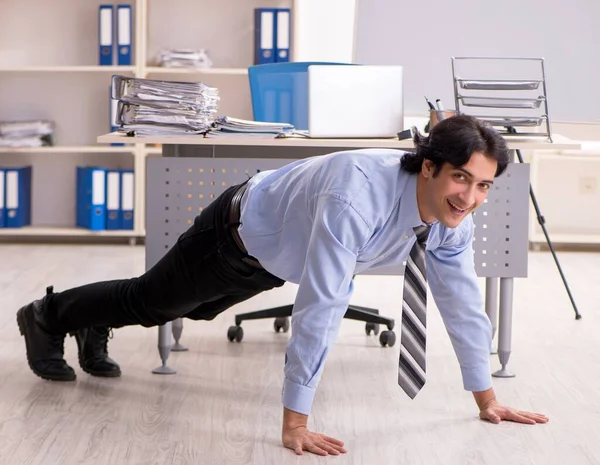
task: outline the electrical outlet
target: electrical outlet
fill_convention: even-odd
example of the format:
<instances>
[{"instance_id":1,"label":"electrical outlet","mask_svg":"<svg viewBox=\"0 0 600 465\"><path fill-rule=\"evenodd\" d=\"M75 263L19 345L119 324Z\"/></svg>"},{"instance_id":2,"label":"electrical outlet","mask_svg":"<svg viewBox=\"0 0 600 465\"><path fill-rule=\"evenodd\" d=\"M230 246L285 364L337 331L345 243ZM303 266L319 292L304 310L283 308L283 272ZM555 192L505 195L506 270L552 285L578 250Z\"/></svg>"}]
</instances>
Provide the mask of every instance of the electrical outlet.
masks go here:
<instances>
[{"instance_id":1,"label":"electrical outlet","mask_svg":"<svg viewBox=\"0 0 600 465\"><path fill-rule=\"evenodd\" d=\"M583 176L579 178L579 194L595 194L597 191L597 178L589 176Z\"/></svg>"}]
</instances>

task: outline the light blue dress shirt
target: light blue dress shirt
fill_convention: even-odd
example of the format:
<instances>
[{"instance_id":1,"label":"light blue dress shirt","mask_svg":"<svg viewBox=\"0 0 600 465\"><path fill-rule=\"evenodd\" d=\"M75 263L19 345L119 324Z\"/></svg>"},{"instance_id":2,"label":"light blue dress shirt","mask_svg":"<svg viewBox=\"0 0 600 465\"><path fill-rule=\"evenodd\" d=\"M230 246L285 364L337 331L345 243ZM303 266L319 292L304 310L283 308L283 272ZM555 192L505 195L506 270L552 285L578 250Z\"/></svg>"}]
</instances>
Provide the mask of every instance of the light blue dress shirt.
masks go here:
<instances>
[{"instance_id":1,"label":"light blue dress shirt","mask_svg":"<svg viewBox=\"0 0 600 465\"><path fill-rule=\"evenodd\" d=\"M266 270L282 279L299 285L293 311L282 398L285 408L309 415L327 355L335 341L353 290L353 275L381 266L400 265L406 260L416 239L413 228L423 224L418 211L416 194L417 176L401 170L400 161L405 152L391 149L366 149L341 152L295 161L278 170L261 172L251 178L242 201L240 235L250 255L256 257ZM439 309L460 365L464 388L470 391L487 390L492 386L489 361L492 332L491 324L486 314L474 267L472 246L473 220L469 215L456 229L448 228L437 222L433 224L427 243L426 264L429 287Z\"/></svg>"}]
</instances>

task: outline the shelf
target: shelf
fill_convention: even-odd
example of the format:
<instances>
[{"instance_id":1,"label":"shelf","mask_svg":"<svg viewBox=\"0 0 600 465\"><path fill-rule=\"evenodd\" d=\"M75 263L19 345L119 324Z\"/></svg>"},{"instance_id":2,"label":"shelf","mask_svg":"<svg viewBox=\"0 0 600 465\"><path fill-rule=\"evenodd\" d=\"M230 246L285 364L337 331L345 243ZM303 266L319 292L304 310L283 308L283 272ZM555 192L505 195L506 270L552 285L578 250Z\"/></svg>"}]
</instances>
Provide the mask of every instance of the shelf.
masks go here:
<instances>
[{"instance_id":1,"label":"shelf","mask_svg":"<svg viewBox=\"0 0 600 465\"><path fill-rule=\"evenodd\" d=\"M96 146L67 146L23 147L14 148L10 147L0 147L0 153L130 153L134 152L135 147L128 145L118 147Z\"/></svg>"},{"instance_id":2,"label":"shelf","mask_svg":"<svg viewBox=\"0 0 600 465\"><path fill-rule=\"evenodd\" d=\"M12 67L0 66L0 72L24 72L28 73L41 72L61 72L68 73L72 72L91 73L125 73L129 72L131 73L135 71L135 66L34 66Z\"/></svg>"},{"instance_id":3,"label":"shelf","mask_svg":"<svg viewBox=\"0 0 600 465\"><path fill-rule=\"evenodd\" d=\"M550 232L549 234L552 243L561 244L600 244L600 234L570 233L572 234L564 233L558 234ZM546 236L542 233L534 233L530 235L529 242L535 244L547 244Z\"/></svg>"},{"instance_id":4,"label":"shelf","mask_svg":"<svg viewBox=\"0 0 600 465\"><path fill-rule=\"evenodd\" d=\"M118 237L141 237L141 235L132 230L91 231L83 228L65 227L45 227L28 226L20 228L0 228L0 236L75 236L84 237L95 236Z\"/></svg>"},{"instance_id":5,"label":"shelf","mask_svg":"<svg viewBox=\"0 0 600 465\"><path fill-rule=\"evenodd\" d=\"M198 69L180 68L154 67L147 67L145 70L147 74L157 74L180 75L201 75L205 74L218 75L247 75L248 71L247 68L202 68Z\"/></svg>"},{"instance_id":6,"label":"shelf","mask_svg":"<svg viewBox=\"0 0 600 465\"><path fill-rule=\"evenodd\" d=\"M466 90L538 90L539 84L544 81L540 79L536 80L492 80L488 79L476 80L469 80L457 78L457 82L460 82L460 87Z\"/></svg>"}]
</instances>

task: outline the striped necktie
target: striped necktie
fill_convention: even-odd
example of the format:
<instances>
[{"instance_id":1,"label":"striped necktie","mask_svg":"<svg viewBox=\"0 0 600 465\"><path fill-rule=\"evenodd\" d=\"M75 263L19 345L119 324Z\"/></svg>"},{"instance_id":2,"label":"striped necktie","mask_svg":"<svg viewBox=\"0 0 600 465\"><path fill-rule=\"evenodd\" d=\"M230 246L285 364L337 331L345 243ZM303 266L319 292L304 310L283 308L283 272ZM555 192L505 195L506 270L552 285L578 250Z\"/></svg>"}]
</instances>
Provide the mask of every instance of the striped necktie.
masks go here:
<instances>
[{"instance_id":1,"label":"striped necktie","mask_svg":"<svg viewBox=\"0 0 600 465\"><path fill-rule=\"evenodd\" d=\"M420 226L414 229L417 239L410 252L405 267L402 313L402 323L400 341L400 351L398 383L411 399L415 397L425 383L426 363L426 309L427 295L425 261L425 247L431 226Z\"/></svg>"}]
</instances>

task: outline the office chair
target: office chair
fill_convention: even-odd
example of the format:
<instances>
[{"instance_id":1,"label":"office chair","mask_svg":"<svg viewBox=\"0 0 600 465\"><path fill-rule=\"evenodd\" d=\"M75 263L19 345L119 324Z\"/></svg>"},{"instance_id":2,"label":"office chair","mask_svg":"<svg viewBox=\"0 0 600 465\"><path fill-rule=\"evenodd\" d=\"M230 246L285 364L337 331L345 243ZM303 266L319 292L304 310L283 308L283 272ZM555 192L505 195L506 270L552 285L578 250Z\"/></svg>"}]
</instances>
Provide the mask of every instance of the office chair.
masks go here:
<instances>
[{"instance_id":1,"label":"office chair","mask_svg":"<svg viewBox=\"0 0 600 465\"><path fill-rule=\"evenodd\" d=\"M254 121L291 123L298 130L308 130L308 102L307 81L308 65L352 65L343 63L305 62L289 62L250 66L248 71ZM395 321L390 318L379 316L379 310L350 304L343 318L366 322L365 331L367 335L378 335L381 346L394 346L397 337L393 331ZM235 325L229 327L227 335L229 341L242 342L243 336L242 321L247 320L274 318L274 331L279 332L288 332L290 325L289 319L292 313L293 305L289 304L279 307L235 315ZM379 333L379 324L386 325L388 329Z\"/></svg>"}]
</instances>

